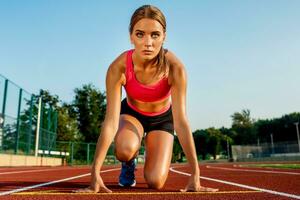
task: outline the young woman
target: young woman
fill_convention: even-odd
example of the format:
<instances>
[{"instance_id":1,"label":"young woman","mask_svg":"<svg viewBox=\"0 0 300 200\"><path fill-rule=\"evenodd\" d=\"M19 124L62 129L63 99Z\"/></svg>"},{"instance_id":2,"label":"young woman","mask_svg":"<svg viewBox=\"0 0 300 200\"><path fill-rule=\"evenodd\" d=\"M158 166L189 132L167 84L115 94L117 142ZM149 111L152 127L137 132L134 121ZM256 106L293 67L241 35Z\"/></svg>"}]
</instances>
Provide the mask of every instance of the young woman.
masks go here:
<instances>
[{"instance_id":1,"label":"young woman","mask_svg":"<svg viewBox=\"0 0 300 200\"><path fill-rule=\"evenodd\" d=\"M115 59L108 69L106 79L107 107L106 115L98 141L92 169L92 178L89 188L78 190L78 192L112 192L105 185L99 173L109 147L114 139L116 156L122 163L122 170L119 179L119 186L133 186L136 184L134 174L135 163L134 159L138 152L141 145L142 138L145 137L145 150L146 152L144 170L144 178L149 187L159 189L163 187L167 178L172 156L173 136L175 130L191 168L192 172L186 187L183 191L217 191L216 189L201 187L199 177L200 173L193 139L186 113L186 91L187 79L184 66L180 61L172 52L168 51L163 48L163 43L166 37L166 24L165 17L159 9L153 6L146 5L137 9L132 16L129 29L130 35L130 41L134 45L134 49L125 52ZM121 101L121 86L125 88L127 95L125 99Z\"/></svg>"}]
</instances>

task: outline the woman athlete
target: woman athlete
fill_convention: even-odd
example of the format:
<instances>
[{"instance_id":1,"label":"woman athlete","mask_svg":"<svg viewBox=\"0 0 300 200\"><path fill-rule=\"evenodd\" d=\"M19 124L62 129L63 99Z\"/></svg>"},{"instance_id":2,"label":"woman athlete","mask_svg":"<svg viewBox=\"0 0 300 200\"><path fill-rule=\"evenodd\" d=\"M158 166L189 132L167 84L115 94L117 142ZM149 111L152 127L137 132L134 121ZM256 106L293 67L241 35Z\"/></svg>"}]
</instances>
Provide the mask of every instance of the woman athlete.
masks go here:
<instances>
[{"instance_id":1,"label":"woman athlete","mask_svg":"<svg viewBox=\"0 0 300 200\"><path fill-rule=\"evenodd\" d=\"M110 145L114 139L115 147L115 154L118 160L122 161L122 168L119 180L119 185L133 187L136 183L134 174L135 164L134 160L138 153L141 143L143 137L145 137L145 152L144 177L146 182L150 188L161 189L164 185L167 178L172 156L173 140L175 131L186 156L191 169L191 175L185 189L180 191L217 191L217 189L202 187L199 178L200 174L194 142L186 113L186 91L187 79L184 66L176 56L171 52L164 49L163 45L166 35L166 22L163 13L156 7L149 5L144 5L136 10L131 18L129 30L130 34L130 40L135 48L125 52L118 56L109 67L106 77L107 108L105 118L97 144L94 160L91 172L92 176L89 188L79 190L76 192L113 192L106 187L99 173ZM122 85L125 89L127 97L121 101L121 93Z\"/></svg>"}]
</instances>

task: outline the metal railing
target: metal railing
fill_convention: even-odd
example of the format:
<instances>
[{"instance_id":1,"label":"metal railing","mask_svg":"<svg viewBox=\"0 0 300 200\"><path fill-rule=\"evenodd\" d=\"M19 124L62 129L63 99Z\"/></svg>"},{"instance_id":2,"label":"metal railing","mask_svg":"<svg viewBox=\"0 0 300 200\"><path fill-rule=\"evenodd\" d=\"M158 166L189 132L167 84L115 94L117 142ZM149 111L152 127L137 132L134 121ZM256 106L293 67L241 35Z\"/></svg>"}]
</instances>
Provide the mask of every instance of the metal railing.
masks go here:
<instances>
[{"instance_id":1,"label":"metal railing","mask_svg":"<svg viewBox=\"0 0 300 200\"><path fill-rule=\"evenodd\" d=\"M264 143L256 145L233 145L232 147L232 151L233 159L236 160L253 159L274 158L272 159L280 158L284 159L285 158L299 158L300 161L300 154L298 146L298 141L285 141L287 142L268 143Z\"/></svg>"}]
</instances>

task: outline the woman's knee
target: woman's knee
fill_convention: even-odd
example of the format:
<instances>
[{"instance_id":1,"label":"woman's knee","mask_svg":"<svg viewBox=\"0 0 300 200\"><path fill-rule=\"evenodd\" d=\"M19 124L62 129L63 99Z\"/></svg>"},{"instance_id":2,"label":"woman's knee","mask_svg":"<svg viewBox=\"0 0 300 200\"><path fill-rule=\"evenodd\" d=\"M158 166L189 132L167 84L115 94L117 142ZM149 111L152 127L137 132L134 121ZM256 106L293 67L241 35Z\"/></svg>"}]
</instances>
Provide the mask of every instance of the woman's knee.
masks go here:
<instances>
[{"instance_id":1,"label":"woman's knee","mask_svg":"<svg viewBox=\"0 0 300 200\"><path fill-rule=\"evenodd\" d=\"M121 115L120 120L120 124L119 129L115 137L114 144L115 142L115 153L118 160L123 161L128 161L135 157L140 147L140 145L142 138L143 128L139 121L133 117L128 115Z\"/></svg>"},{"instance_id":2,"label":"woman's knee","mask_svg":"<svg viewBox=\"0 0 300 200\"><path fill-rule=\"evenodd\" d=\"M167 177L167 175L166 173L158 172L144 172L144 177L146 181L146 182L150 188L156 189L160 189L163 188L164 185Z\"/></svg>"},{"instance_id":3,"label":"woman's knee","mask_svg":"<svg viewBox=\"0 0 300 200\"><path fill-rule=\"evenodd\" d=\"M115 154L118 160L123 161L128 161L135 157L137 152L138 152L140 145L139 141L137 139L128 137L129 138L119 137L115 141Z\"/></svg>"},{"instance_id":4,"label":"woman's knee","mask_svg":"<svg viewBox=\"0 0 300 200\"><path fill-rule=\"evenodd\" d=\"M115 149L115 153L116 157L118 160L123 161L125 162L130 160L135 157L136 153L138 149L136 147L130 146L122 146L124 145L117 147L116 145Z\"/></svg>"}]
</instances>

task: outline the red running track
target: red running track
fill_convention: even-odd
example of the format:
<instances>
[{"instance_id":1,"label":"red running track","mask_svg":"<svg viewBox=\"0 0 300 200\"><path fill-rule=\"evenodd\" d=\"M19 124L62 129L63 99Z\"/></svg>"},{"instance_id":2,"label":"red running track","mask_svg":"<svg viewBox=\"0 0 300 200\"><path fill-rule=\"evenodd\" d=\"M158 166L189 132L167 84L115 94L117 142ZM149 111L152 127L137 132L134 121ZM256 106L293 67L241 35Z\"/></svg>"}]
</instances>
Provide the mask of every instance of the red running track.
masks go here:
<instances>
[{"instance_id":1,"label":"red running track","mask_svg":"<svg viewBox=\"0 0 300 200\"><path fill-rule=\"evenodd\" d=\"M89 171L89 167L62 167L6 168L0 168L0 199L6 200L33 199L52 200L53 198L58 200L67 199L77 200L111 199L115 200L120 199L141 199L146 200L151 199L182 199L200 199L204 200L211 199L234 200L247 199L274 199L278 200L291 199L300 199L300 170L277 170L257 168L247 168L238 166L236 163L228 163L224 164L201 164L201 184L208 187L219 188L220 192L208 193L203 193L199 192L193 193L182 193L178 191L184 187L188 180L189 170L187 165L172 165L164 188L160 190L149 189L143 178L143 166L139 165L136 172L137 185L133 188L129 189L122 188L118 186L118 177L120 170L120 166L105 166L102 170L102 176L107 187L114 191L111 195L102 193L94 194L82 194L72 193L72 190L87 187L90 179Z\"/></svg>"}]
</instances>

